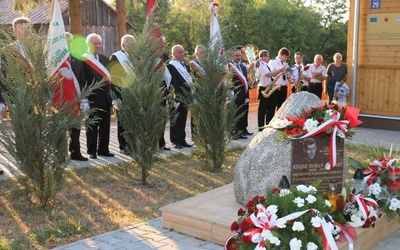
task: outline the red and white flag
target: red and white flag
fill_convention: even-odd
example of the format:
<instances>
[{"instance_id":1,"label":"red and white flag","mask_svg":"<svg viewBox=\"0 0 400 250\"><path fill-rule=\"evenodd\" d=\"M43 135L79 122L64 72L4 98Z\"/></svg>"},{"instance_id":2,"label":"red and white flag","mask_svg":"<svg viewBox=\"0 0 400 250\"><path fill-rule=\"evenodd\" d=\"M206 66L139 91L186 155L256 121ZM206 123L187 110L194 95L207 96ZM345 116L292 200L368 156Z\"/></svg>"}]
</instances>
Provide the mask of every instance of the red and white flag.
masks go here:
<instances>
[{"instance_id":1,"label":"red and white flag","mask_svg":"<svg viewBox=\"0 0 400 250\"><path fill-rule=\"evenodd\" d=\"M49 76L58 79L63 82L61 83L62 89L56 87L53 99L54 105L59 107L66 102L75 101L77 106L79 106L78 97L80 93L80 89L79 84L71 68L70 61L70 55L65 34L65 29L60 6L58 0L53 0L53 10L49 28L47 46L49 51L47 64L48 63Z\"/></svg>"},{"instance_id":2,"label":"red and white flag","mask_svg":"<svg viewBox=\"0 0 400 250\"><path fill-rule=\"evenodd\" d=\"M212 3L210 6L211 15L210 18L210 32L211 46L215 47L217 43L220 47L220 54L222 54L225 52L224 47L222 41L222 37L217 17L217 9L219 5L218 3Z\"/></svg>"}]
</instances>

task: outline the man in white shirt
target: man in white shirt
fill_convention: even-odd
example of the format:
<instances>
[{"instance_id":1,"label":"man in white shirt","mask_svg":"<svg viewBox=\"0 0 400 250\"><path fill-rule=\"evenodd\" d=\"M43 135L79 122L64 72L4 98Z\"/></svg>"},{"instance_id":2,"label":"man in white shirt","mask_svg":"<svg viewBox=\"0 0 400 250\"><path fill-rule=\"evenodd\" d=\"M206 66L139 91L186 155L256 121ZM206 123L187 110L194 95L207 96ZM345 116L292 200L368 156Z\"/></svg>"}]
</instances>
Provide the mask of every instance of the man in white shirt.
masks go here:
<instances>
[{"instance_id":1,"label":"man in white shirt","mask_svg":"<svg viewBox=\"0 0 400 250\"><path fill-rule=\"evenodd\" d=\"M323 65L322 67L323 59L322 55L318 54L314 56L314 63L310 65L311 78L310 80L309 87L308 91L316 95L321 99L322 95L323 88L322 84L324 80L325 80L327 76L326 73L326 69Z\"/></svg>"},{"instance_id":2,"label":"man in white shirt","mask_svg":"<svg viewBox=\"0 0 400 250\"><path fill-rule=\"evenodd\" d=\"M268 50L261 50L259 53L259 59L257 64L256 62L256 66L259 65L259 76L260 80L258 84L258 97L259 101L258 114L258 123L259 131L263 130L265 125L268 125L275 113L275 109L274 102L269 98L264 97L261 92L265 90L272 82L273 77L278 75L280 72L284 72L284 68L282 66L280 69L273 71L269 68L268 63L270 56Z\"/></svg>"}]
</instances>

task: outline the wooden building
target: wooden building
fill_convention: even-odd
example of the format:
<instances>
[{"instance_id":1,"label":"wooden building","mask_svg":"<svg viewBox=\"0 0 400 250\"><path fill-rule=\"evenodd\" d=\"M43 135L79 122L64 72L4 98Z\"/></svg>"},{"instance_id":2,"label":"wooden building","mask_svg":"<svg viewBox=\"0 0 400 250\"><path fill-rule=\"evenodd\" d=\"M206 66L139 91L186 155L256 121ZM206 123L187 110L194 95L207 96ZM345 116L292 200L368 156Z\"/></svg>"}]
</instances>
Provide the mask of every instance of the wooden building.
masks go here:
<instances>
[{"instance_id":1,"label":"wooden building","mask_svg":"<svg viewBox=\"0 0 400 250\"><path fill-rule=\"evenodd\" d=\"M349 69L349 73L347 79L352 92L351 97L351 105L361 109L360 119L364 121L363 126L377 128L400 130L400 0L350 0L350 14L348 35L347 62Z\"/></svg>"},{"instance_id":2,"label":"wooden building","mask_svg":"<svg viewBox=\"0 0 400 250\"><path fill-rule=\"evenodd\" d=\"M120 42L118 41L116 19L116 10L104 0L86 0L82 2L82 35L85 36L91 33L97 33L102 37L103 43L102 53L107 56L120 49ZM49 4L39 3L36 10L29 10L26 15L32 22L36 30L45 35L48 31L49 23L51 16L51 5ZM0 0L0 26L11 27L12 20L23 15L19 13L12 12L13 0ZM66 31L70 31L69 22L68 5L68 0L60 0L60 4ZM133 29L133 25L127 22L127 31Z\"/></svg>"}]
</instances>

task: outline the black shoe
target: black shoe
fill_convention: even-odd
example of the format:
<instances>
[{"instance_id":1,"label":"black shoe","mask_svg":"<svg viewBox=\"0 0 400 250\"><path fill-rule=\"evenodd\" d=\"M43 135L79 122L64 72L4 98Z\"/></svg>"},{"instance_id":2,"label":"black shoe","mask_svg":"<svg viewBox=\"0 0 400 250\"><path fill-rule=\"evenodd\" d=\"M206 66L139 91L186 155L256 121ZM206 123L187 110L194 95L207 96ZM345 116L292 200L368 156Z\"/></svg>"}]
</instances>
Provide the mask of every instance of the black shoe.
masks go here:
<instances>
[{"instance_id":1,"label":"black shoe","mask_svg":"<svg viewBox=\"0 0 400 250\"><path fill-rule=\"evenodd\" d=\"M169 149L170 151L170 148L165 146L165 145L161 147L160 148L160 149L168 151Z\"/></svg>"},{"instance_id":2,"label":"black shoe","mask_svg":"<svg viewBox=\"0 0 400 250\"><path fill-rule=\"evenodd\" d=\"M90 159L97 159L97 158L96 154L88 154Z\"/></svg>"},{"instance_id":3,"label":"black shoe","mask_svg":"<svg viewBox=\"0 0 400 250\"><path fill-rule=\"evenodd\" d=\"M81 155L71 155L71 160L82 161L88 161L88 158L84 157Z\"/></svg>"},{"instance_id":4,"label":"black shoe","mask_svg":"<svg viewBox=\"0 0 400 250\"><path fill-rule=\"evenodd\" d=\"M182 144L183 147L192 147L192 145L188 144L185 140Z\"/></svg>"},{"instance_id":5,"label":"black shoe","mask_svg":"<svg viewBox=\"0 0 400 250\"><path fill-rule=\"evenodd\" d=\"M249 137L245 136L245 133L238 133L237 135L238 139L246 139Z\"/></svg>"},{"instance_id":6,"label":"black shoe","mask_svg":"<svg viewBox=\"0 0 400 250\"><path fill-rule=\"evenodd\" d=\"M129 150L123 149L119 151L121 152L120 153L124 155L130 155L128 151Z\"/></svg>"},{"instance_id":7,"label":"black shoe","mask_svg":"<svg viewBox=\"0 0 400 250\"><path fill-rule=\"evenodd\" d=\"M246 131L242 134L247 135L252 135L255 133L252 133L247 130L244 130Z\"/></svg>"},{"instance_id":8,"label":"black shoe","mask_svg":"<svg viewBox=\"0 0 400 250\"><path fill-rule=\"evenodd\" d=\"M174 148L181 149L183 148L181 144L174 144Z\"/></svg>"},{"instance_id":9,"label":"black shoe","mask_svg":"<svg viewBox=\"0 0 400 250\"><path fill-rule=\"evenodd\" d=\"M111 153L107 153L103 154L98 153L99 156L112 157L116 156L115 155Z\"/></svg>"}]
</instances>

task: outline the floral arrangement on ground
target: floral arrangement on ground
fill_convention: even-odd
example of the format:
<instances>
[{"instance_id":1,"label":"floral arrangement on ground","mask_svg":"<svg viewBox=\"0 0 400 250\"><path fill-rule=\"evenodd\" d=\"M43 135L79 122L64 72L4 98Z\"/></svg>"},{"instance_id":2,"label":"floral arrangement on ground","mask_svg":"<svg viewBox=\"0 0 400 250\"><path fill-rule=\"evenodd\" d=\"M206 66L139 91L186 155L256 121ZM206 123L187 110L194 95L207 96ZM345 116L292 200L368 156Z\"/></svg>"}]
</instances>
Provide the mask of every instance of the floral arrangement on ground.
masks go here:
<instances>
[{"instance_id":1,"label":"floral arrangement on ground","mask_svg":"<svg viewBox=\"0 0 400 250\"><path fill-rule=\"evenodd\" d=\"M318 183L310 186L300 185L286 189L275 188L267 191L266 196L257 196L248 202L245 209L241 208L238 211L239 220L232 222L231 229L234 233L226 242L225 248L230 250L265 249L285 249L296 250L305 249L309 250L320 249L338 249L336 242L348 241L351 250L354 241L357 237L354 227L373 228L377 219L385 212L389 220L400 219L400 158L380 157L365 165L353 158L349 158L350 167L357 170L352 180L346 186L348 196L344 201L337 198L336 202L342 202L342 204L330 204L328 195L317 192ZM333 210L334 207L344 209Z\"/></svg>"},{"instance_id":2,"label":"floral arrangement on ground","mask_svg":"<svg viewBox=\"0 0 400 250\"><path fill-rule=\"evenodd\" d=\"M351 107L340 107L336 105L329 105L325 104L324 106L316 107L304 112L298 117L289 117L274 120L269 127L284 131L279 137L282 138L293 138L314 136L318 134L324 133L328 135L332 134L342 139L353 136L353 131L350 129L357 126L362 122L357 119L359 113L359 109Z\"/></svg>"},{"instance_id":3,"label":"floral arrangement on ground","mask_svg":"<svg viewBox=\"0 0 400 250\"><path fill-rule=\"evenodd\" d=\"M266 197L262 196L255 197L247 203L246 208L238 210L239 219L231 224L231 230L236 233L228 239L225 248L230 250L237 249L245 250L246 249L287 249L296 250L305 249L309 250L324 249L335 249L336 243L334 241L339 239L344 235L346 239L356 237L355 229L348 225L345 220L337 221L329 214L332 207L331 203L324 198L322 194L318 193L315 186L298 185L289 189L285 189L275 188L267 192Z\"/></svg>"},{"instance_id":4,"label":"floral arrangement on ground","mask_svg":"<svg viewBox=\"0 0 400 250\"><path fill-rule=\"evenodd\" d=\"M356 170L356 172L352 180L351 193L354 195L349 198L353 200L353 206L349 205L347 208L345 205L345 213L355 207L363 206L363 201L368 206L378 207L381 211L385 212L389 219L390 220L397 218L400 219L400 158L393 158L390 156L384 156L373 160L370 164L365 165L353 158L349 159L350 166ZM362 171L362 173L357 181L357 171L358 171ZM361 196L361 201L356 199ZM354 211L350 213L354 215ZM368 226L369 221L367 221Z\"/></svg>"}]
</instances>

